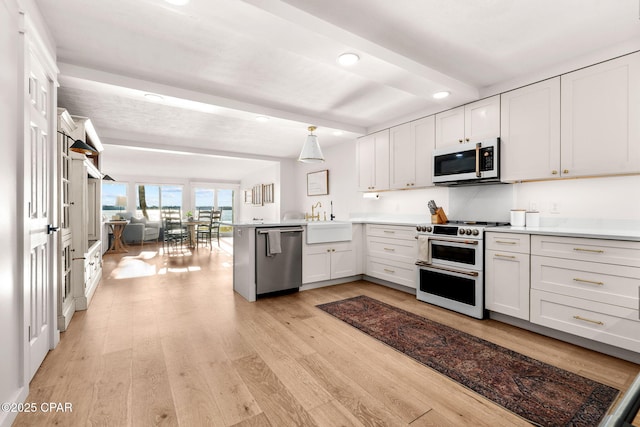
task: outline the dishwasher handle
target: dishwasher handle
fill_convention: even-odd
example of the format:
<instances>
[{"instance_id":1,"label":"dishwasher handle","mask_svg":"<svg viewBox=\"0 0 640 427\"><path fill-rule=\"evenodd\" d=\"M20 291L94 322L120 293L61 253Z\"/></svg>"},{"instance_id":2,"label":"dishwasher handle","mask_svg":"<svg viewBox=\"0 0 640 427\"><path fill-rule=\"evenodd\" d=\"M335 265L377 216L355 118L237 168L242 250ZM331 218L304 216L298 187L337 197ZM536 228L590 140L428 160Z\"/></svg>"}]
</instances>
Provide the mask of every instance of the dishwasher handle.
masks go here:
<instances>
[{"instance_id":1,"label":"dishwasher handle","mask_svg":"<svg viewBox=\"0 0 640 427\"><path fill-rule=\"evenodd\" d=\"M297 232L301 232L305 230L301 227L297 228L270 228L270 230L282 232L281 233ZM266 234L269 232L266 230L258 230L257 233L260 234Z\"/></svg>"}]
</instances>

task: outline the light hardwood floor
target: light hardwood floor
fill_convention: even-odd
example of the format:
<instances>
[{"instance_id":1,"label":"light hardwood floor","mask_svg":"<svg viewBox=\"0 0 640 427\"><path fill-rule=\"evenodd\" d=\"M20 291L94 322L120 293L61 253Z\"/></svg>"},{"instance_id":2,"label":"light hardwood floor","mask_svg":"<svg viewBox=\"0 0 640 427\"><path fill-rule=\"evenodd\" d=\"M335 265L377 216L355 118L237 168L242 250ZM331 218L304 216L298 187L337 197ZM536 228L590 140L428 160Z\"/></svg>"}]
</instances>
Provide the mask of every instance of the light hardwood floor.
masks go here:
<instances>
[{"instance_id":1,"label":"light hardwood floor","mask_svg":"<svg viewBox=\"0 0 640 427\"><path fill-rule=\"evenodd\" d=\"M88 311L77 312L57 348L50 352L31 384L27 402L71 402L73 412L20 414L14 425L115 426L386 426L525 426L529 424L486 399L315 308L317 304L364 294L473 334L532 357L626 391L640 366L489 320L480 321L416 301L415 296L363 281L312 290L250 303L232 291L232 255L219 249L200 249L186 256L164 256L153 246L146 245L141 249L133 246L127 255L105 255L103 278Z\"/></svg>"}]
</instances>

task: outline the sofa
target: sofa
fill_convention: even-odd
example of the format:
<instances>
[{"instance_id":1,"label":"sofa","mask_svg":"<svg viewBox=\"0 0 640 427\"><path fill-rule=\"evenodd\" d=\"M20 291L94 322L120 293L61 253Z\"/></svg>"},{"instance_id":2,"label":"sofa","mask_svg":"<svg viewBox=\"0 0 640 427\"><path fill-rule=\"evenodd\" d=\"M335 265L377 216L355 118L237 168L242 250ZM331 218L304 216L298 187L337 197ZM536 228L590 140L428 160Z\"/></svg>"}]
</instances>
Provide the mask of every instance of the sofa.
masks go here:
<instances>
[{"instance_id":1,"label":"sofa","mask_svg":"<svg viewBox=\"0 0 640 427\"><path fill-rule=\"evenodd\" d=\"M159 222L150 221L143 217L142 218L138 218L129 213L124 213L123 217L130 221L125 227L122 236L125 243L140 243L141 245L145 242L150 241L158 241L160 237L161 227L161 223Z\"/></svg>"}]
</instances>

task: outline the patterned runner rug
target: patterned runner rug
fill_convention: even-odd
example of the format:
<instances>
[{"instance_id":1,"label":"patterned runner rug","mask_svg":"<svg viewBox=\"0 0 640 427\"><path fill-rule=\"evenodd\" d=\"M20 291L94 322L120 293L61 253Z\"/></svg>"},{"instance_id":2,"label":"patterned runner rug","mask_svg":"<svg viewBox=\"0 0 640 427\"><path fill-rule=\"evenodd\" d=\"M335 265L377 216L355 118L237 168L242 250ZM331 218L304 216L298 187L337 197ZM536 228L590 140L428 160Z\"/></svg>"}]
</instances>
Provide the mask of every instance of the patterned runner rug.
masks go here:
<instances>
[{"instance_id":1,"label":"patterned runner rug","mask_svg":"<svg viewBox=\"0 0 640 427\"><path fill-rule=\"evenodd\" d=\"M319 305L317 307L401 352L430 367L509 410L536 425L545 426L597 426L618 394L619 390L531 358L476 337L384 303L366 296L352 298Z\"/></svg>"}]
</instances>

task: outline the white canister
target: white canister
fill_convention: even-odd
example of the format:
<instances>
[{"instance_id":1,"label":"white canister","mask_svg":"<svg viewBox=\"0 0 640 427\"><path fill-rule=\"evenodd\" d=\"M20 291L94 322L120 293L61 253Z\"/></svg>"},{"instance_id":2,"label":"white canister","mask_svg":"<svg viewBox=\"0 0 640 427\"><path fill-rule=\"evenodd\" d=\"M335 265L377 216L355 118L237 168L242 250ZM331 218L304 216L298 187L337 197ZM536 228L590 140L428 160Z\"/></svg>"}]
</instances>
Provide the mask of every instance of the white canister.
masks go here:
<instances>
[{"instance_id":1,"label":"white canister","mask_svg":"<svg viewBox=\"0 0 640 427\"><path fill-rule=\"evenodd\" d=\"M537 211L527 211L526 214L526 227L529 228L536 228L540 226L540 213Z\"/></svg>"},{"instance_id":2,"label":"white canister","mask_svg":"<svg viewBox=\"0 0 640 427\"><path fill-rule=\"evenodd\" d=\"M510 222L511 226L518 227L524 227L526 223L526 211L523 209L512 209L510 212Z\"/></svg>"}]
</instances>

